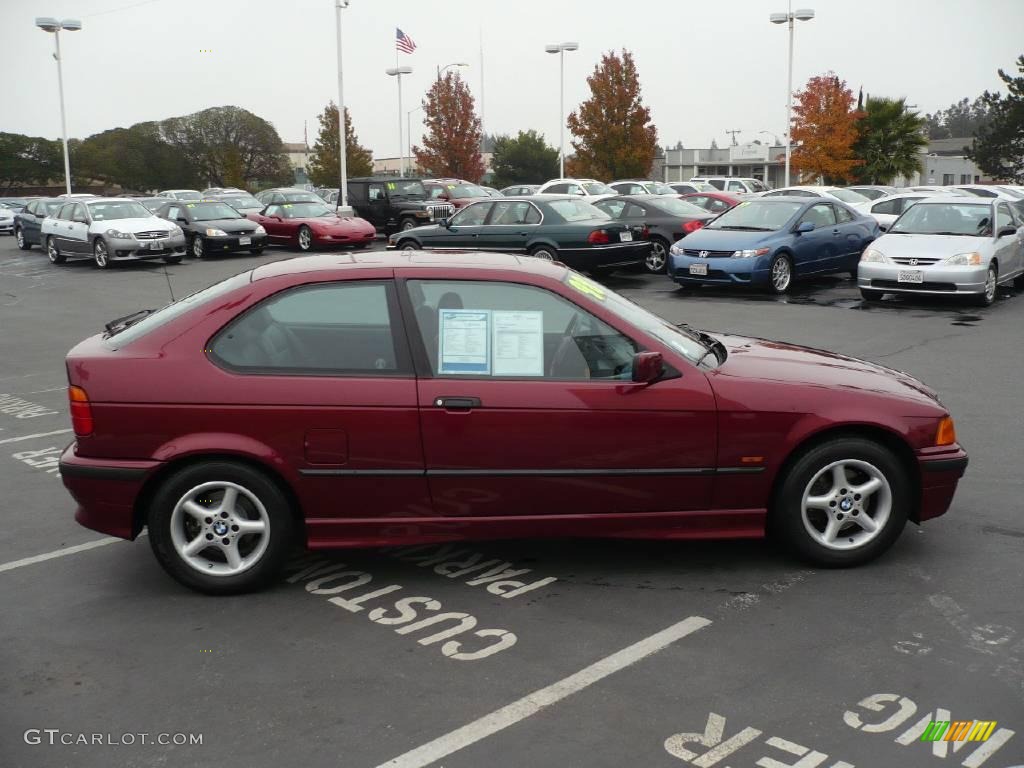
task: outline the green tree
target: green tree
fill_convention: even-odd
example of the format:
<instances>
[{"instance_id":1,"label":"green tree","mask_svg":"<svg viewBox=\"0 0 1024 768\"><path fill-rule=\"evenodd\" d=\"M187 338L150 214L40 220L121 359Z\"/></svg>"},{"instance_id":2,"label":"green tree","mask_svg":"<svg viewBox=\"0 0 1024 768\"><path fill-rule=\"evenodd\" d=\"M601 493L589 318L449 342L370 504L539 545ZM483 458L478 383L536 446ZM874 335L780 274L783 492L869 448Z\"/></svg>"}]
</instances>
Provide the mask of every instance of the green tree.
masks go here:
<instances>
[{"instance_id":1,"label":"green tree","mask_svg":"<svg viewBox=\"0 0 1024 768\"><path fill-rule=\"evenodd\" d=\"M964 98L944 110L938 110L933 114L924 115L927 123L928 138L933 139L961 138L974 137L989 121L991 117L988 106L983 96L978 96L972 103L968 98Z\"/></svg>"},{"instance_id":2,"label":"green tree","mask_svg":"<svg viewBox=\"0 0 1024 768\"><path fill-rule=\"evenodd\" d=\"M475 100L458 72L447 72L444 77L435 80L422 103L424 111L424 124L427 130L422 147L414 146L412 151L419 166L435 176L459 178L476 183L484 176L485 170L481 154L481 122L475 111Z\"/></svg>"},{"instance_id":3,"label":"green tree","mask_svg":"<svg viewBox=\"0 0 1024 768\"><path fill-rule=\"evenodd\" d=\"M310 158L309 171L311 181L318 186L335 187L340 183L340 169L338 115L338 106L331 100L319 116L320 130ZM353 127L350 112L346 107L345 112L346 153L346 172L349 177L369 176L373 173L372 152L359 144L358 139Z\"/></svg>"},{"instance_id":4,"label":"green tree","mask_svg":"<svg viewBox=\"0 0 1024 768\"><path fill-rule=\"evenodd\" d=\"M74 176L122 186L127 189L139 191L179 187L191 187L201 184L203 180L195 167L183 160L177 151L162 138L159 123L147 122L101 132L88 137L75 145L72 155L72 167Z\"/></svg>"},{"instance_id":5,"label":"green tree","mask_svg":"<svg viewBox=\"0 0 1024 768\"><path fill-rule=\"evenodd\" d=\"M925 136L926 120L907 108L905 99L895 99L880 97L868 97L861 118L857 124L857 138L853 146L854 157L860 162L852 170L854 178L860 183L890 184L896 176L909 177L921 170L921 151L929 142Z\"/></svg>"},{"instance_id":6,"label":"green tree","mask_svg":"<svg viewBox=\"0 0 1024 768\"><path fill-rule=\"evenodd\" d=\"M20 134L0 133L0 186L6 191L21 185L44 184L52 180L63 179L63 159L61 142L38 137L32 137Z\"/></svg>"},{"instance_id":7,"label":"green tree","mask_svg":"<svg viewBox=\"0 0 1024 768\"><path fill-rule=\"evenodd\" d=\"M621 57L614 52L605 53L588 80L592 96L568 116L567 125L575 138L570 141L576 153L570 166L573 174L607 180L631 177L645 177L650 173L657 150L657 134L648 108L643 105L638 73L632 54L623 49Z\"/></svg>"},{"instance_id":8,"label":"green tree","mask_svg":"<svg viewBox=\"0 0 1024 768\"><path fill-rule=\"evenodd\" d=\"M548 146L542 135L531 129L525 132L520 131L515 138L507 136L495 136L493 140L494 152L492 162L493 177L492 184L498 188L514 184L540 184L556 176L558 172L558 150Z\"/></svg>"},{"instance_id":9,"label":"green tree","mask_svg":"<svg viewBox=\"0 0 1024 768\"><path fill-rule=\"evenodd\" d=\"M978 130L973 147L966 148L967 154L985 173L994 178L1011 181L1016 184L1024 183L1024 54L1015 61L1020 76L1014 77L1000 69L997 73L1009 90L1006 96L986 91L981 98L990 115L990 121Z\"/></svg>"}]
</instances>

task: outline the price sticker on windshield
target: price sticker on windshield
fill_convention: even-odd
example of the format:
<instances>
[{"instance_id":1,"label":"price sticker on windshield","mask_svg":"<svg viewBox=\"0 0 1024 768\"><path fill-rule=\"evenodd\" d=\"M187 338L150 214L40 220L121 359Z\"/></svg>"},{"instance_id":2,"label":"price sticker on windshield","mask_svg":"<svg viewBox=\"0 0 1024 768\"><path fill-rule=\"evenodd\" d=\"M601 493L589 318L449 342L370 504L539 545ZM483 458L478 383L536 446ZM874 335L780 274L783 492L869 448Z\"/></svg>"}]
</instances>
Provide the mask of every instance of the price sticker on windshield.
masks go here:
<instances>
[{"instance_id":1,"label":"price sticker on windshield","mask_svg":"<svg viewBox=\"0 0 1024 768\"><path fill-rule=\"evenodd\" d=\"M578 291L599 301L604 302L606 298L606 294L602 286L576 273L570 273L567 279L567 284Z\"/></svg>"},{"instance_id":2,"label":"price sticker on windshield","mask_svg":"<svg viewBox=\"0 0 1024 768\"><path fill-rule=\"evenodd\" d=\"M291 208L294 206L290 203L286 203L281 207L286 208Z\"/></svg>"},{"instance_id":3,"label":"price sticker on windshield","mask_svg":"<svg viewBox=\"0 0 1024 768\"><path fill-rule=\"evenodd\" d=\"M194 208L196 204L192 203L187 203L186 206L188 208Z\"/></svg>"},{"instance_id":4,"label":"price sticker on windshield","mask_svg":"<svg viewBox=\"0 0 1024 768\"><path fill-rule=\"evenodd\" d=\"M397 185L393 182L388 182L386 187L390 190L395 190Z\"/></svg>"}]
</instances>

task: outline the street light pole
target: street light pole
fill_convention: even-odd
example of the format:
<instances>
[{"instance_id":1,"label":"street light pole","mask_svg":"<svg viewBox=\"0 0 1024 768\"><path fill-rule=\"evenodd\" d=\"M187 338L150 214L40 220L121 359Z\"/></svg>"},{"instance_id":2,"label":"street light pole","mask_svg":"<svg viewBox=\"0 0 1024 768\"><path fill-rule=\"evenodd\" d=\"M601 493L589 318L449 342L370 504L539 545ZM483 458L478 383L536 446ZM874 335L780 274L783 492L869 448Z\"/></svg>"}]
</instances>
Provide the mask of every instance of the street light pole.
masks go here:
<instances>
[{"instance_id":1,"label":"street light pole","mask_svg":"<svg viewBox=\"0 0 1024 768\"><path fill-rule=\"evenodd\" d=\"M815 14L814 9L799 9L793 13L790 0L789 9L786 13L774 13L770 15L770 22L776 24L788 23L789 35L788 58L787 99L786 144L785 151L785 187L790 185L791 146L792 96L793 55L795 20L807 21L814 18Z\"/></svg>"},{"instance_id":2,"label":"street light pole","mask_svg":"<svg viewBox=\"0 0 1024 768\"><path fill-rule=\"evenodd\" d=\"M558 52L560 59L560 103L559 112L560 134L560 177L564 177L565 173L564 168L564 138L565 126L564 103L564 53L567 51L574 51L578 49L578 43L574 42L564 42L559 44L551 44L545 46L545 51L553 54Z\"/></svg>"},{"instance_id":3,"label":"street light pole","mask_svg":"<svg viewBox=\"0 0 1024 768\"><path fill-rule=\"evenodd\" d=\"M398 110L400 169L400 176L405 177L405 162L402 117L403 113L402 98L402 75L412 73L412 67L408 66L401 66L399 67L386 69L386 74L390 76L396 76L398 83Z\"/></svg>"},{"instance_id":4,"label":"street light pole","mask_svg":"<svg viewBox=\"0 0 1024 768\"><path fill-rule=\"evenodd\" d=\"M64 99L62 69L62 59L60 45L60 30L73 31L79 31L82 27L81 21L74 19L66 19L59 21L52 17L37 17L35 21L36 26L43 30L54 34L55 44L55 52L54 57L57 62L63 149L66 194L71 195L71 181L69 156Z\"/></svg>"},{"instance_id":5,"label":"street light pole","mask_svg":"<svg viewBox=\"0 0 1024 768\"><path fill-rule=\"evenodd\" d=\"M406 136L407 156L409 157L410 169L411 171L412 161L411 134L411 115L417 111L423 109L422 105L419 105L414 108L406 112L407 121L406 122Z\"/></svg>"},{"instance_id":6,"label":"street light pole","mask_svg":"<svg viewBox=\"0 0 1024 768\"><path fill-rule=\"evenodd\" d=\"M336 210L339 215L351 216L354 210L348 205L347 184L347 133L345 123L345 105L343 89L342 27L342 10L348 7L349 0L336 0L336 31L337 53L339 156L340 154L340 174L339 203Z\"/></svg>"}]
</instances>

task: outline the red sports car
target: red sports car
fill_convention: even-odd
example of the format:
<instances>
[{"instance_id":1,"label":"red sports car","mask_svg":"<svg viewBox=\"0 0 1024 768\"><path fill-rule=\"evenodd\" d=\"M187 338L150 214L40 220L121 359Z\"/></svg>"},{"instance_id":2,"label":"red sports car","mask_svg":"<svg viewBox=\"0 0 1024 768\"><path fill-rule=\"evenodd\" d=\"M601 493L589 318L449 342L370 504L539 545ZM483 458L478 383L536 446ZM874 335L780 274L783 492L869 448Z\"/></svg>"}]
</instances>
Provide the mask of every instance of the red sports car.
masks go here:
<instances>
[{"instance_id":1,"label":"red sports car","mask_svg":"<svg viewBox=\"0 0 1024 768\"><path fill-rule=\"evenodd\" d=\"M735 195L723 192L697 192L680 195L679 197L684 200L699 207L703 208L709 212L717 215L728 210L742 202L742 198Z\"/></svg>"},{"instance_id":2,"label":"red sports car","mask_svg":"<svg viewBox=\"0 0 1024 768\"><path fill-rule=\"evenodd\" d=\"M823 566L850 566L878 557L898 538L907 520L918 523L946 512L969 459L956 440L952 419L933 391L906 374L837 354L758 339L709 333L671 324L559 263L509 254L399 252L299 258L258 266L156 311L144 311L108 323L106 332L81 341L67 356L71 418L76 438L59 460L62 479L76 501L79 524L131 540L147 525L152 549L165 570L188 587L215 594L253 589L276 577L295 539L312 548L394 545L478 538L562 536L653 538L761 537L770 527L802 557Z\"/></svg>"},{"instance_id":3,"label":"red sports car","mask_svg":"<svg viewBox=\"0 0 1024 768\"><path fill-rule=\"evenodd\" d=\"M261 213L248 213L247 218L262 225L267 233L269 244L297 246L301 251L309 251L317 247L348 246L364 248L375 240L376 234L374 226L364 219L356 217L341 217L325 205L318 202L285 202L269 204Z\"/></svg>"}]
</instances>

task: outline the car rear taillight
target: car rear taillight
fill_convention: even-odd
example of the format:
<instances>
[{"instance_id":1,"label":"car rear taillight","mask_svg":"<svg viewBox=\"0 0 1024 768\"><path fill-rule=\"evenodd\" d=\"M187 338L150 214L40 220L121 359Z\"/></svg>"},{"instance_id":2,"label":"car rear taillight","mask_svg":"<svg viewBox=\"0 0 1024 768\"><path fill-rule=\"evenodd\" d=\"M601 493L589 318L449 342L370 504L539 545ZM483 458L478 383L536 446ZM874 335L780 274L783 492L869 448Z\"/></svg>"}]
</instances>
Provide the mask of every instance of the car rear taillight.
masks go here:
<instances>
[{"instance_id":1,"label":"car rear taillight","mask_svg":"<svg viewBox=\"0 0 1024 768\"><path fill-rule=\"evenodd\" d=\"M687 234L691 233L703 227L704 226L704 222L700 220L692 220L683 223L682 230Z\"/></svg>"},{"instance_id":2,"label":"car rear taillight","mask_svg":"<svg viewBox=\"0 0 1024 768\"><path fill-rule=\"evenodd\" d=\"M641 231L640 236L641 240L650 240L650 231L647 225L644 225Z\"/></svg>"},{"instance_id":3,"label":"car rear taillight","mask_svg":"<svg viewBox=\"0 0 1024 768\"><path fill-rule=\"evenodd\" d=\"M94 423L88 396L83 388L76 386L69 386L68 393L73 430L76 436L83 437L92 434L94 427Z\"/></svg>"},{"instance_id":4,"label":"car rear taillight","mask_svg":"<svg viewBox=\"0 0 1024 768\"><path fill-rule=\"evenodd\" d=\"M598 229L591 232L588 237L588 242L595 245L602 244L607 244L611 241L608 232L602 229Z\"/></svg>"}]
</instances>

